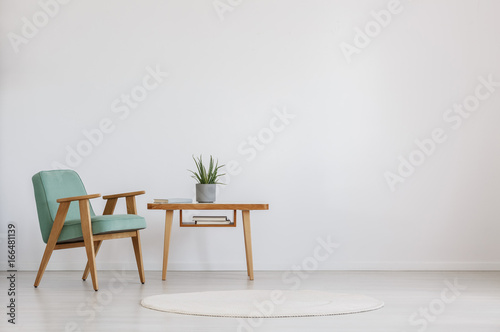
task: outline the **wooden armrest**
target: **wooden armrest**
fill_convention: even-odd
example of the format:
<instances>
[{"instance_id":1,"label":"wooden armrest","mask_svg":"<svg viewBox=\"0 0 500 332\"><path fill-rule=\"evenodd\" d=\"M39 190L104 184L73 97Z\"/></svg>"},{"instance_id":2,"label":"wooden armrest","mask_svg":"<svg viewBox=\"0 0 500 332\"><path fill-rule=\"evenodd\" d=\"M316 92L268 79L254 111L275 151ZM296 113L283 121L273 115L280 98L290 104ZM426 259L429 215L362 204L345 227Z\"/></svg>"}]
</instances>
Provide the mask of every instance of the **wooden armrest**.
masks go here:
<instances>
[{"instance_id":1,"label":"wooden armrest","mask_svg":"<svg viewBox=\"0 0 500 332\"><path fill-rule=\"evenodd\" d=\"M96 198L102 196L99 194L90 194L92 195L88 195L71 197L57 199L58 204L59 203L68 202L79 200L78 201L82 200L86 200Z\"/></svg>"},{"instance_id":2,"label":"wooden armrest","mask_svg":"<svg viewBox=\"0 0 500 332\"><path fill-rule=\"evenodd\" d=\"M128 197L140 195L145 194L145 191L137 191L133 192L123 193L120 194L108 195L101 197L104 199L111 199L124 197Z\"/></svg>"}]
</instances>

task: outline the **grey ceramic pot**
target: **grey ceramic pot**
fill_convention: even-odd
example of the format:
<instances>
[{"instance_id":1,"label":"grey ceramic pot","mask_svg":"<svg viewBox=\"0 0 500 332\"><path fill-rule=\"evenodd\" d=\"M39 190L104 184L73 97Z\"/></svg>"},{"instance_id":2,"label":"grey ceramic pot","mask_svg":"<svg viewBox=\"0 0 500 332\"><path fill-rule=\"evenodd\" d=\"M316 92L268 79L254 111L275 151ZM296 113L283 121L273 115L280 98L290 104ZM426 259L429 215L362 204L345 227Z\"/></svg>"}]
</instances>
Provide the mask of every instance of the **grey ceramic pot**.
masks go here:
<instances>
[{"instance_id":1,"label":"grey ceramic pot","mask_svg":"<svg viewBox=\"0 0 500 332\"><path fill-rule=\"evenodd\" d=\"M211 203L215 202L216 194L216 184L196 184L196 201L199 203Z\"/></svg>"}]
</instances>

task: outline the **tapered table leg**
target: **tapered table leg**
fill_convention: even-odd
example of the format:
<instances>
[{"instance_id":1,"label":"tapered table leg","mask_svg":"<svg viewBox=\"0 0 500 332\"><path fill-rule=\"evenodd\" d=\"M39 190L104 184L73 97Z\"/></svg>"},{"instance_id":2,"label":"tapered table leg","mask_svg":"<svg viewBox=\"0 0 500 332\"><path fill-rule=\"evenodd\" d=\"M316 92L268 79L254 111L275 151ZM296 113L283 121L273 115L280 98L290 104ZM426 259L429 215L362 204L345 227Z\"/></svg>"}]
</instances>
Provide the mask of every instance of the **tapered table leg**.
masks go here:
<instances>
[{"instance_id":1,"label":"tapered table leg","mask_svg":"<svg viewBox=\"0 0 500 332\"><path fill-rule=\"evenodd\" d=\"M171 232L173 217L173 210L167 210L166 213L165 225L164 244L163 262L162 275L162 280L166 280L167 265L168 263L169 245Z\"/></svg>"},{"instance_id":2,"label":"tapered table leg","mask_svg":"<svg viewBox=\"0 0 500 332\"><path fill-rule=\"evenodd\" d=\"M244 211L246 210L242 211L243 228L244 232L245 246L247 266L247 272L250 279L250 280L254 280L253 269L253 264L252 249L251 240L250 217L250 211Z\"/></svg>"}]
</instances>

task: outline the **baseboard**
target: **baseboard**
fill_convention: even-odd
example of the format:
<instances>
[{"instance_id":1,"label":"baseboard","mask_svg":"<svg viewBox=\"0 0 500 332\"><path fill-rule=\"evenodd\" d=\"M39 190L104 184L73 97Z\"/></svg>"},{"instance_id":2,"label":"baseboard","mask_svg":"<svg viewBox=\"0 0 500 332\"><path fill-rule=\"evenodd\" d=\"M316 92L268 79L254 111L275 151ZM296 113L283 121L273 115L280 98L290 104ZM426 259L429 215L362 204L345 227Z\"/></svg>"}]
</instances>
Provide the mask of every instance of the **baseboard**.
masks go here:
<instances>
[{"instance_id":1,"label":"baseboard","mask_svg":"<svg viewBox=\"0 0 500 332\"><path fill-rule=\"evenodd\" d=\"M282 271L295 270L299 268L310 271L410 271L500 271L500 262L348 262L333 264L328 264L320 265L314 269L300 264L268 263L254 263L254 269L257 271ZM239 262L222 262L214 263L194 262L190 263L182 262L169 262L168 269L171 271L244 271L246 267L245 261ZM97 268L100 270L136 270L135 262L129 262L97 262ZM73 262L50 262L47 271L52 271L72 270L79 271L84 269L85 262ZM39 262L31 262L18 265L18 271L37 271ZM144 261L145 270L150 271L161 271L161 262L152 262Z\"/></svg>"}]
</instances>

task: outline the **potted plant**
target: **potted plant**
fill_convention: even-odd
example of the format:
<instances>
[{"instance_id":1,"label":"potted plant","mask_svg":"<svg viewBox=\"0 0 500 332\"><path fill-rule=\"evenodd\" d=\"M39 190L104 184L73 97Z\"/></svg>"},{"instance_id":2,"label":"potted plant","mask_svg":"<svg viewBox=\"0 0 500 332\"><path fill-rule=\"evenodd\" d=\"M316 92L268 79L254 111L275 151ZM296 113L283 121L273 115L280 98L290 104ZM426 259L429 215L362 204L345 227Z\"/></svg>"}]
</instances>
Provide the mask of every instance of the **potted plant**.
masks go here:
<instances>
[{"instance_id":1,"label":"potted plant","mask_svg":"<svg viewBox=\"0 0 500 332\"><path fill-rule=\"evenodd\" d=\"M213 156L210 156L210 160L208 170L203 163L201 154L199 158L193 157L196 165L197 171L193 171L189 170L193 175L191 176L199 182L196 185L196 201L199 203L211 203L215 202L216 194L216 184L224 184L219 182L219 178L226 174L220 174L219 171L224 165L219 165L217 160L214 162Z\"/></svg>"}]
</instances>

